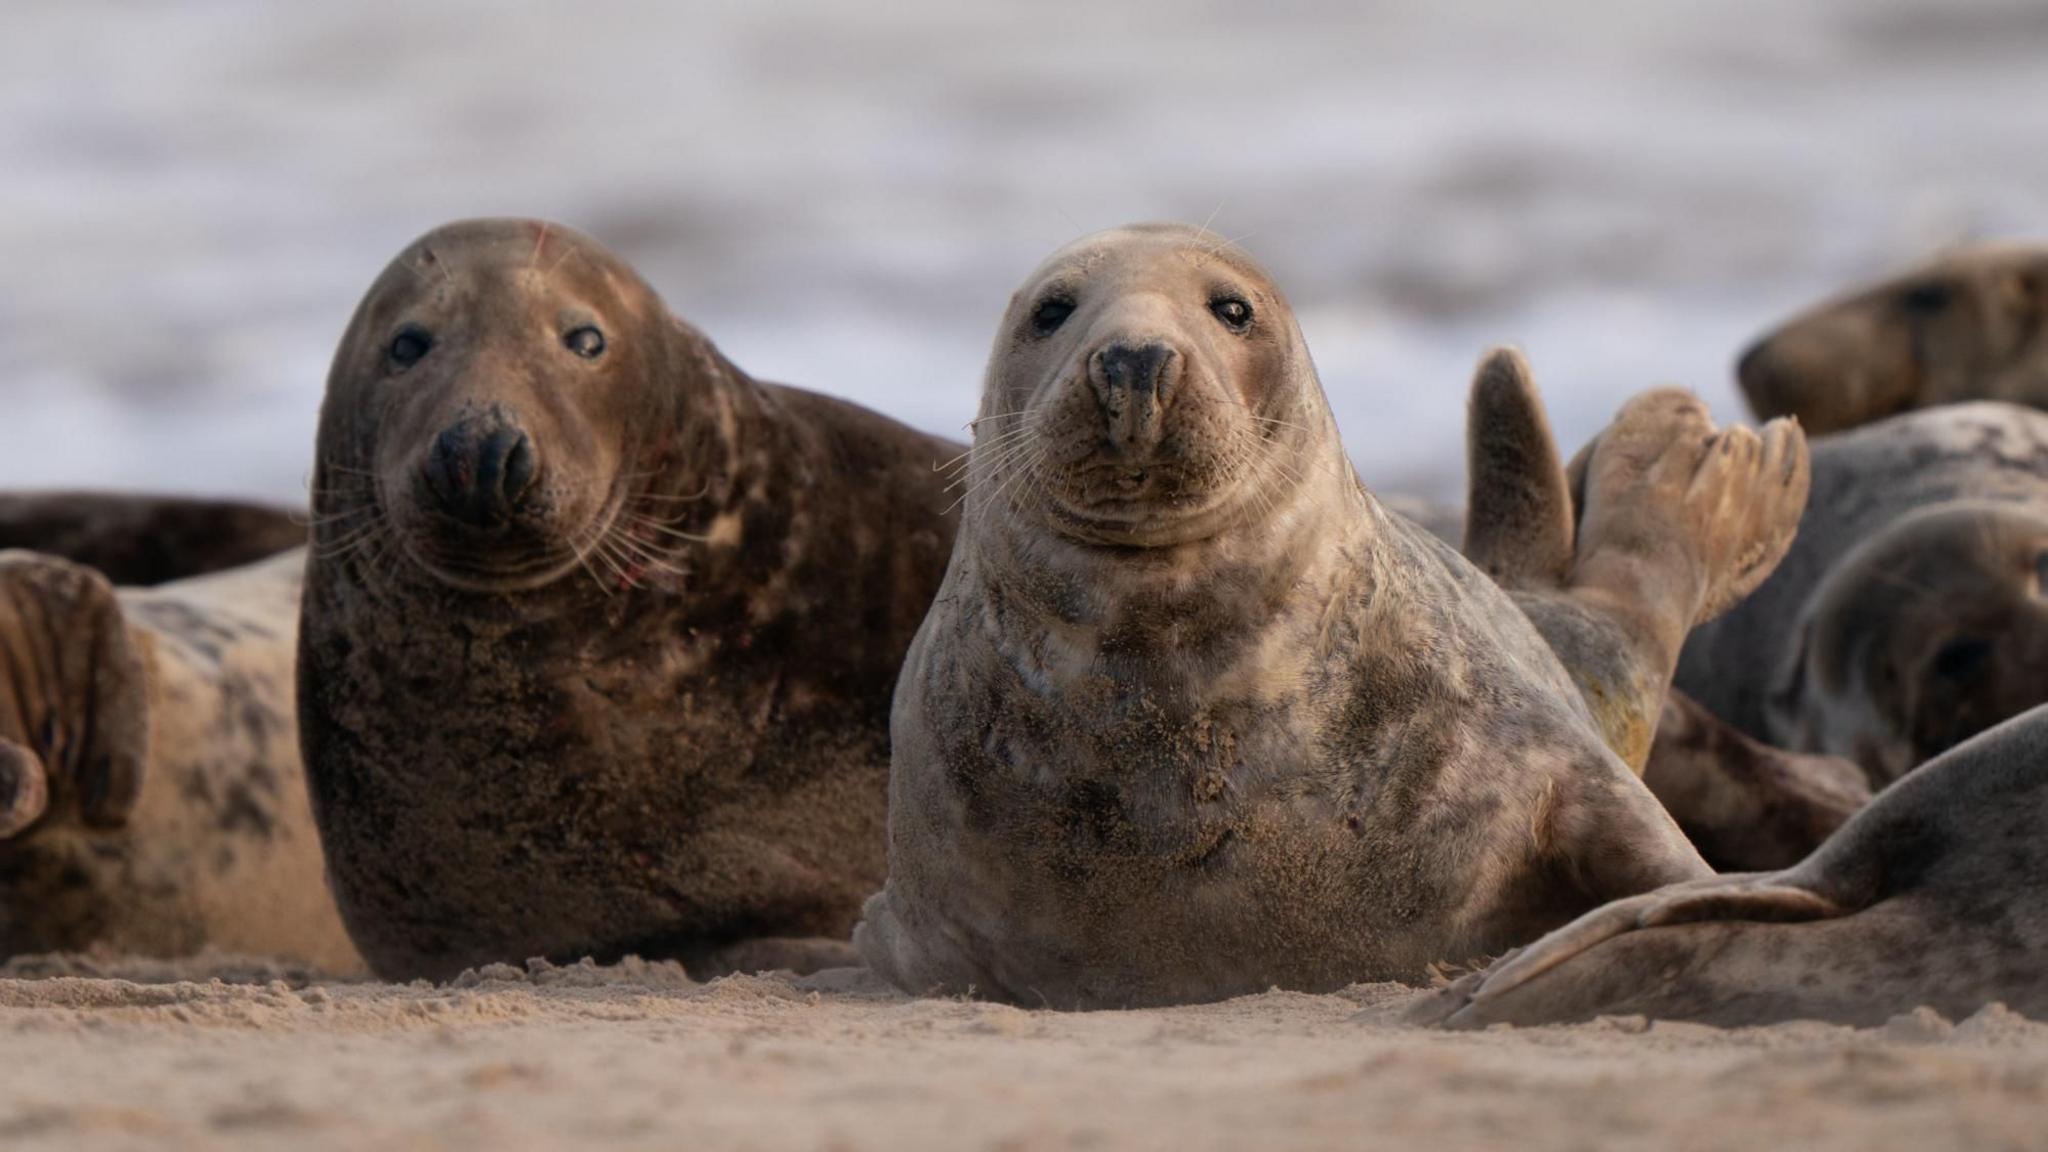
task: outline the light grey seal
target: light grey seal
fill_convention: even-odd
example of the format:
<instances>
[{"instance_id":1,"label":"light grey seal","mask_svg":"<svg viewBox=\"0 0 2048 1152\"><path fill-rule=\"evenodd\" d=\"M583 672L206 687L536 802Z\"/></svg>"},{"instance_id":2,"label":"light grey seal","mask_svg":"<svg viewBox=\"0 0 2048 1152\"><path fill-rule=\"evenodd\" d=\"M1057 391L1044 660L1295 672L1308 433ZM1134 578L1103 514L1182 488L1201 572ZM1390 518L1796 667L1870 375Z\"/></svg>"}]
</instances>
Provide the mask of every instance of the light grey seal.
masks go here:
<instances>
[{"instance_id":1,"label":"light grey seal","mask_svg":"<svg viewBox=\"0 0 2048 1152\"><path fill-rule=\"evenodd\" d=\"M1073 1008L1204 1001L1267 988L1327 989L1364 979L1420 979L1433 962L1493 955L1612 897L1709 872L1612 743L1643 754L1685 629L1759 581L1787 542L1805 487L1803 438L1791 426L1721 431L1682 393L1654 393L1629 403L1591 457L1578 519L1518 356L1492 356L1475 382L1475 407L1501 416L1509 435L1475 434L1544 454L1552 477L1522 526L1474 512L1485 554L1515 567L1514 596L1411 521L1384 511L1353 474L1287 302L1244 253L1182 226L1146 225L1088 237L1054 254L1015 295L995 341L973 449L966 516L943 585L909 653L893 710L889 884L868 904L855 941L867 962L898 986ZM1547 634L1579 646L1562 665Z\"/></svg>"}]
</instances>

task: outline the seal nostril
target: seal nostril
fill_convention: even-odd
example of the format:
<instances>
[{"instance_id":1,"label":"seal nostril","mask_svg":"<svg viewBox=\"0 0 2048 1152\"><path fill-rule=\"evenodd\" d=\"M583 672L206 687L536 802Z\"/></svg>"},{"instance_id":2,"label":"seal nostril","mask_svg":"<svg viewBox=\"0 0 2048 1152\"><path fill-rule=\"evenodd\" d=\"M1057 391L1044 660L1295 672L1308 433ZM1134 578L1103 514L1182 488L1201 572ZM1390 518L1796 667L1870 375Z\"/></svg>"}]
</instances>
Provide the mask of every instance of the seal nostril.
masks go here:
<instances>
[{"instance_id":1,"label":"seal nostril","mask_svg":"<svg viewBox=\"0 0 2048 1152\"><path fill-rule=\"evenodd\" d=\"M469 438L465 428L460 425L443 430L430 446L423 472L430 490L445 512L461 516L468 502L467 497L474 479L474 463L469 458Z\"/></svg>"},{"instance_id":2,"label":"seal nostril","mask_svg":"<svg viewBox=\"0 0 2048 1152\"><path fill-rule=\"evenodd\" d=\"M1165 370L1176 354L1164 343L1154 342L1136 346L1120 344L1107 346L1096 354L1101 381L1111 392L1159 393L1166 376Z\"/></svg>"},{"instance_id":3,"label":"seal nostril","mask_svg":"<svg viewBox=\"0 0 2048 1152\"><path fill-rule=\"evenodd\" d=\"M526 504L537 473L537 459L530 437L522 431L514 431L514 441L506 452L500 488L502 501L507 511L516 512Z\"/></svg>"}]
</instances>

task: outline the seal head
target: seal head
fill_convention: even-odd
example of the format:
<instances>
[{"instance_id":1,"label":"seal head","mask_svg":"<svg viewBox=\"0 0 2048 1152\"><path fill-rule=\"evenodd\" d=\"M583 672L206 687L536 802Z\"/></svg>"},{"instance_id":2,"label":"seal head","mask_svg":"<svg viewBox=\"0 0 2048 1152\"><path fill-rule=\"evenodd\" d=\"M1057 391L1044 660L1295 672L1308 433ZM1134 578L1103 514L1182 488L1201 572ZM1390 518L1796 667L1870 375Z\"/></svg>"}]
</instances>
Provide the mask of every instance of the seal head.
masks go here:
<instances>
[{"instance_id":1,"label":"seal head","mask_svg":"<svg viewBox=\"0 0 2048 1152\"><path fill-rule=\"evenodd\" d=\"M1962 250L1895 278L1821 304L1758 340L1740 358L1736 374L1753 409L1762 417L1795 416L1815 436L1855 427L1909 410L1973 400L1998 400L2048 408L2048 247L2015 245Z\"/></svg>"}]
</instances>

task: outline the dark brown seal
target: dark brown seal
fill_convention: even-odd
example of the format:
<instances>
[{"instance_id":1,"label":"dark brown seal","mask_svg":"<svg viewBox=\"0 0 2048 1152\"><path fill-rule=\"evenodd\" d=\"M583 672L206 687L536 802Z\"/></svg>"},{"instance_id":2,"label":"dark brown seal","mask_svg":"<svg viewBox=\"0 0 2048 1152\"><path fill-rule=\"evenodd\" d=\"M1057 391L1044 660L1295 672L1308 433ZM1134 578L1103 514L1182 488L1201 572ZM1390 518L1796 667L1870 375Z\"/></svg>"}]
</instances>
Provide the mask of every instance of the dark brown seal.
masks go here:
<instances>
[{"instance_id":1,"label":"dark brown seal","mask_svg":"<svg viewBox=\"0 0 2048 1152\"><path fill-rule=\"evenodd\" d=\"M1747 600L1688 639L1676 683L1716 715L1751 737L1773 746L1855 760L1878 789L1951 745L2048 699L2048 465L2048 412L1983 401L1914 412L1813 442L1813 489L1795 543L1775 573Z\"/></svg>"},{"instance_id":2,"label":"dark brown seal","mask_svg":"<svg viewBox=\"0 0 2048 1152\"><path fill-rule=\"evenodd\" d=\"M104 492L0 492L0 549L24 549L65 558L97 570L116 586L149 586L239 566L304 545L308 536L304 518L280 508L240 501Z\"/></svg>"},{"instance_id":3,"label":"dark brown seal","mask_svg":"<svg viewBox=\"0 0 2048 1152\"><path fill-rule=\"evenodd\" d=\"M1616 894L1708 873L1684 837L1606 741L1602 723L1516 600L1411 520L1385 512L1354 476L1290 310L1268 277L1243 252L1179 226L1148 225L1087 237L1050 257L1015 296L997 336L970 462L967 511L945 582L906 662L893 719L889 885L869 902L855 940L866 960L896 985L1069 1008L1201 1001L1269 988L1328 989L1359 980L1422 977L1433 962L1492 955ZM1564 611L1617 692L1654 692L1611 709L1617 719L1655 710L1685 627L1764 566L1795 518L1804 451L1793 430L1735 440L1717 433L1692 401L1660 395L1626 409L1591 461L1574 569L1525 601L1532 612ZM1758 538L1712 527L1724 502L1790 511ZM1478 390L1527 385L1512 357L1488 364ZM1558 466L1550 511L1572 528Z\"/></svg>"},{"instance_id":4,"label":"dark brown seal","mask_svg":"<svg viewBox=\"0 0 2048 1152\"><path fill-rule=\"evenodd\" d=\"M150 589L115 591L101 575L57 557L0 551L0 955L99 947L134 954L177 956L205 948L296 959L339 974L361 971L323 880L321 855L301 772L291 696L302 553L289 553L248 567Z\"/></svg>"},{"instance_id":5,"label":"dark brown seal","mask_svg":"<svg viewBox=\"0 0 2048 1152\"><path fill-rule=\"evenodd\" d=\"M1784 871L1725 876L1675 886L1604 906L1484 971L1463 978L1415 1007L1410 1018L1462 1027L1583 1020L1600 1015L1637 1015L1736 1026L1803 1018L1871 1026L1924 1005L1957 1019L1997 1001L2029 1017L2048 1019L2048 981L2041 976L2048 949L2048 774L2048 706L2025 713L1956 747L1883 792L1811 857Z\"/></svg>"},{"instance_id":6,"label":"dark brown seal","mask_svg":"<svg viewBox=\"0 0 2048 1152\"><path fill-rule=\"evenodd\" d=\"M1796 416L1813 435L1852 428L1907 411L1972 400L1997 400L2048 408L2048 246L2010 245L1961 250L1884 282L1856 289L1803 313L1756 342L1739 360L1738 380L1759 416Z\"/></svg>"},{"instance_id":7,"label":"dark brown seal","mask_svg":"<svg viewBox=\"0 0 2048 1152\"><path fill-rule=\"evenodd\" d=\"M320 422L299 695L309 777L336 894L352 935L380 974L439 977L485 961L634 954L678 957L698 970L849 959L843 938L883 873L888 711L895 671L941 575L953 529L934 464L957 450L848 402L748 379L624 264L587 237L540 222L490 219L444 226L406 248L368 291L337 351Z\"/></svg>"}]
</instances>

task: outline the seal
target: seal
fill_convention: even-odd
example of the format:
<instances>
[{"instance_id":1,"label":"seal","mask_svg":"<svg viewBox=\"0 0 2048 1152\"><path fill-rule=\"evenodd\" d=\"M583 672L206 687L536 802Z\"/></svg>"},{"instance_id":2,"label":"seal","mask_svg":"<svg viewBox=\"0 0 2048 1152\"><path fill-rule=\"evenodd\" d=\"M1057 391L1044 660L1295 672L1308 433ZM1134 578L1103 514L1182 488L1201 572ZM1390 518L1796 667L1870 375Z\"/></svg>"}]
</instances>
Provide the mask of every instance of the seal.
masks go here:
<instances>
[{"instance_id":1,"label":"seal","mask_svg":"<svg viewBox=\"0 0 2048 1152\"><path fill-rule=\"evenodd\" d=\"M307 772L335 893L352 936L380 975L441 978L482 962L638 955L678 959L699 977L743 966L811 968L852 958L846 936L885 869L887 722L892 680L943 571L956 520L935 465L959 449L839 399L752 380L667 307L633 270L586 236L545 222L483 219L439 227L403 250L371 287L339 343L320 417L298 692Z\"/></svg>"},{"instance_id":2,"label":"seal","mask_svg":"<svg viewBox=\"0 0 2048 1152\"><path fill-rule=\"evenodd\" d=\"M868 904L854 940L864 960L897 986L1077 1009L1206 1001L1276 986L1320 991L1367 979L1419 979L1436 960L1494 954L1613 896L1708 874L1704 863L1606 739L1602 724L1517 600L1413 521L1385 512L1352 472L1293 316L1271 279L1243 252L1181 225L1142 225L1085 238L1052 255L1013 298L995 341L969 462L966 512L945 580L907 658L892 720L889 882ZM1717 432L1690 398L1655 393L1626 407L1590 464L1574 569L1525 610L1559 606L1607 629L1598 667L1653 681L1654 695L1610 710L1619 719L1656 711L1685 626L1767 568L1796 518L1804 442L1786 425L1744 438ZM1723 503L1779 509L1765 539L1710 530ZM1483 365L1476 391L1523 386L1512 355ZM1554 532L1570 532L1561 468L1546 509Z\"/></svg>"},{"instance_id":3,"label":"seal","mask_svg":"<svg viewBox=\"0 0 2048 1152\"><path fill-rule=\"evenodd\" d=\"M298 750L291 692L303 552L290 552L247 567L154 588L116 590L99 573L53 556L0 551L0 923L0 955L99 948L134 954L174 957L205 949L289 958L341 976L363 971L326 888Z\"/></svg>"},{"instance_id":4,"label":"seal","mask_svg":"<svg viewBox=\"0 0 2048 1152\"><path fill-rule=\"evenodd\" d=\"M28 550L65 558L95 569L117 586L150 586L239 566L306 545L307 531L304 516L280 508L240 501L108 492L0 492L0 549Z\"/></svg>"},{"instance_id":5,"label":"seal","mask_svg":"<svg viewBox=\"0 0 2048 1152\"><path fill-rule=\"evenodd\" d=\"M2041 706L1964 742L1882 792L1812 856L1784 871L1714 877L1628 898L1597 910L1483 971L1469 975L1410 1008L1410 1020L1474 1029L1496 1023L1537 1024L1630 1014L1734 1026L1813 1018L1867 1027L1925 1005L1957 1020L1997 1001L2036 1019L2048 1019L2048 982L2042 981L2040 958L2048 946L2048 848L2039 832L2048 814L2048 707Z\"/></svg>"},{"instance_id":6,"label":"seal","mask_svg":"<svg viewBox=\"0 0 2048 1152\"><path fill-rule=\"evenodd\" d=\"M1979 402L1910 413L1814 441L1812 494L1791 552L1753 596L1692 635L1680 660L1676 685L1740 731L1771 746L1854 760L1879 789L1949 746L2048 699L2048 603L2042 592L2048 572L2048 413L1997 402Z\"/></svg>"},{"instance_id":7,"label":"seal","mask_svg":"<svg viewBox=\"0 0 2048 1152\"><path fill-rule=\"evenodd\" d=\"M1741 357L1736 370L1741 387L1759 416L1796 416L1812 435L1841 431L1912 410L1972 400L1997 400L2048 408L2048 246L2015 244L1960 250L1897 277L1857 289L1803 313L1755 342Z\"/></svg>"}]
</instances>

